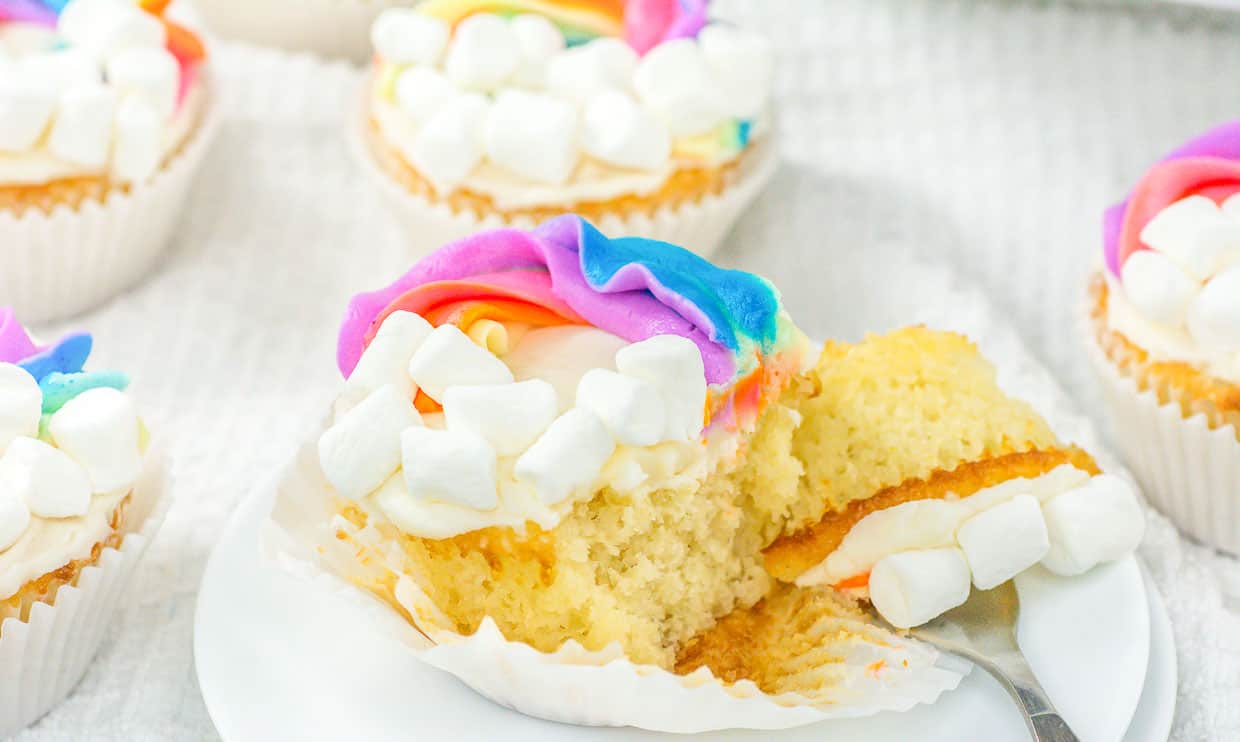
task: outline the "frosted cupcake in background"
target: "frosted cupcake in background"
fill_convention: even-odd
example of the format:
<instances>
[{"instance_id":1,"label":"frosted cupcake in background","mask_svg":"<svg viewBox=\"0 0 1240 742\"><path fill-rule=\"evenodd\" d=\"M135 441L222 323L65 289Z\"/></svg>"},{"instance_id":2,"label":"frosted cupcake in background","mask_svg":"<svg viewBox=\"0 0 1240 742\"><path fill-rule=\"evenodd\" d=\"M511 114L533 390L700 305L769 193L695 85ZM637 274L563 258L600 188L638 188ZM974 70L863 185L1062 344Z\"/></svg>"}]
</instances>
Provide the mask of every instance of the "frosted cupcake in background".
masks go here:
<instances>
[{"instance_id":1,"label":"frosted cupcake in background","mask_svg":"<svg viewBox=\"0 0 1240 742\"><path fill-rule=\"evenodd\" d=\"M129 377L118 371L83 369L93 344L89 334L70 334L49 347L34 342L8 308L0 308L0 659L0 738L9 736L44 714L75 686L94 654L134 568L163 518L162 469L134 404L125 391Z\"/></svg>"},{"instance_id":2,"label":"frosted cupcake in background","mask_svg":"<svg viewBox=\"0 0 1240 742\"><path fill-rule=\"evenodd\" d=\"M1150 500L1194 538L1240 554L1240 121L1212 129L1169 154L1142 177L1127 199L1108 210L1104 218L1104 269L1091 281L1089 311L1092 358L1103 381L1118 440L1129 463L1141 479Z\"/></svg>"},{"instance_id":3,"label":"frosted cupcake in background","mask_svg":"<svg viewBox=\"0 0 1240 742\"><path fill-rule=\"evenodd\" d=\"M211 132L211 93L202 67L206 55L201 41L191 32L164 17L166 0L0 0L0 297L33 322L69 316L105 300L139 279L167 243L193 174L207 148Z\"/></svg>"},{"instance_id":4,"label":"frosted cupcake in background","mask_svg":"<svg viewBox=\"0 0 1240 742\"><path fill-rule=\"evenodd\" d=\"M703 254L711 253L774 171L776 160L769 100L774 60L769 42L752 33L706 19L706 0L475 2L466 0L429 0L412 9L387 10L374 23L375 61L356 122L355 151L397 209L419 253L487 227L533 225L565 212L579 213L610 235L638 235L686 245Z\"/></svg>"},{"instance_id":5,"label":"frosted cupcake in background","mask_svg":"<svg viewBox=\"0 0 1240 742\"><path fill-rule=\"evenodd\" d=\"M330 58L343 58L356 62L364 62L370 54L369 29L375 18L386 8L411 5L413 0L196 0L195 5L209 30L221 38L275 47L291 51L303 51Z\"/></svg>"}]
</instances>

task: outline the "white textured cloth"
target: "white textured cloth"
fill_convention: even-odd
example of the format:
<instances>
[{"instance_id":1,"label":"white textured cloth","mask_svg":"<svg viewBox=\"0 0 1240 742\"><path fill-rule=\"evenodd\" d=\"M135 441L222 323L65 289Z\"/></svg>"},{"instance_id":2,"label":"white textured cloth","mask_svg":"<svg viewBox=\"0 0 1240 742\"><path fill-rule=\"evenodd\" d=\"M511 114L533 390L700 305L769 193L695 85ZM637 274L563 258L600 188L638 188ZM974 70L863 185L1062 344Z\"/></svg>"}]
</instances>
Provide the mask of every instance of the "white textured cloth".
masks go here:
<instances>
[{"instance_id":1,"label":"white textured cloth","mask_svg":"<svg viewBox=\"0 0 1240 742\"><path fill-rule=\"evenodd\" d=\"M1098 254L1098 214L1160 153L1211 124L1236 115L1239 25L1208 14L1105 7L884 0L738 2L718 2L719 13L770 33L781 53L780 128L788 164L733 236L719 261L762 272L777 281L794 315L814 334L847 334L917 320L966 329L979 338L1012 387L1041 403L1063 434L1089 444L1093 434L1072 409L1100 409L1073 326L1086 272ZM152 429L171 440L178 501L139 575L137 588L77 693L20 740L171 740L216 738L195 681L191 649L195 594L211 547L239 498L286 457L321 415L334 389L334 330L349 294L384 284L408 265L395 226L349 161L341 132L359 76L355 69L250 49L225 46L216 57L228 116L197 185L172 252L144 286L72 324L96 332L97 360L132 372ZM1142 554L1167 602L1179 647L1180 691L1175 740L1240 740L1240 617L1226 609L1226 595L1240 596L1240 563L1180 538L1163 519L1154 517ZM924 262L948 267L912 270Z\"/></svg>"}]
</instances>

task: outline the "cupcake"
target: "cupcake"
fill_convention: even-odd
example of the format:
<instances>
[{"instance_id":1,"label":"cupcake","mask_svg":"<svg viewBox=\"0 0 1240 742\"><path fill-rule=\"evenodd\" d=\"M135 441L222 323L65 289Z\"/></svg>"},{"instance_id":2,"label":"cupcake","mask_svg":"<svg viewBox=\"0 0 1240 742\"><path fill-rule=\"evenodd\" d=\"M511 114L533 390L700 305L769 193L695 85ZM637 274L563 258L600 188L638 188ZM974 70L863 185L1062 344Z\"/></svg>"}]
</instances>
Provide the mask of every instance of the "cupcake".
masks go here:
<instances>
[{"instance_id":1,"label":"cupcake","mask_svg":"<svg viewBox=\"0 0 1240 742\"><path fill-rule=\"evenodd\" d=\"M479 234L435 251L386 288L353 298L340 333L338 363L346 380L329 422L281 479L273 520L285 533L272 544L380 600L411 627L405 636L423 660L451 672L499 703L552 720L689 732L732 727L778 728L929 703L959 682L962 667L930 648L877 626L872 609L899 628L919 625L1037 564L1070 576L1132 552L1144 525L1133 492L1119 479L1102 473L1087 452L1060 443L1033 409L998 390L993 369L962 336L913 327L859 343L815 345L795 326L770 282L749 273L721 269L679 247L642 238L608 238L578 216L565 214L531 231L504 229Z\"/></svg>"},{"instance_id":2,"label":"cupcake","mask_svg":"<svg viewBox=\"0 0 1240 742\"><path fill-rule=\"evenodd\" d=\"M343 58L356 62L364 62L370 55L369 30L376 17L386 8L411 5L410 0L197 0L195 4L210 31L223 38L276 47L291 51L302 51L333 58Z\"/></svg>"},{"instance_id":3,"label":"cupcake","mask_svg":"<svg viewBox=\"0 0 1240 742\"><path fill-rule=\"evenodd\" d=\"M705 0L478 2L471 0L428 0L411 9L386 10L371 29L376 55L353 132L355 154L395 207L418 254L486 227L530 227L567 211L583 215L611 236L638 235L691 246L703 255L712 252L773 173L776 161L769 99L774 61L769 43L757 35L706 18Z\"/></svg>"},{"instance_id":4,"label":"cupcake","mask_svg":"<svg viewBox=\"0 0 1240 742\"><path fill-rule=\"evenodd\" d=\"M1119 445L1152 502L1191 536L1234 553L1240 553L1240 323L1240 153L1240 123L1229 123L1208 131L1166 156L1141 178L1126 200L1110 208L1104 216L1103 267L1092 279L1089 291L1088 320L1091 357L1103 382Z\"/></svg>"},{"instance_id":5,"label":"cupcake","mask_svg":"<svg viewBox=\"0 0 1240 742\"><path fill-rule=\"evenodd\" d=\"M194 172L204 154L211 135L210 92L203 70L204 50L197 36L162 16L166 2L118 0L0 0L0 296L32 323L72 315L115 295L146 272L167 242Z\"/></svg>"},{"instance_id":6,"label":"cupcake","mask_svg":"<svg viewBox=\"0 0 1240 742\"><path fill-rule=\"evenodd\" d=\"M93 344L90 334L70 334L51 346L35 344L8 308L0 308L0 658L0 736L6 737L36 720L62 699L80 679L95 652L135 566L163 518L162 470L145 428L125 390L129 377L118 371L83 369Z\"/></svg>"}]
</instances>

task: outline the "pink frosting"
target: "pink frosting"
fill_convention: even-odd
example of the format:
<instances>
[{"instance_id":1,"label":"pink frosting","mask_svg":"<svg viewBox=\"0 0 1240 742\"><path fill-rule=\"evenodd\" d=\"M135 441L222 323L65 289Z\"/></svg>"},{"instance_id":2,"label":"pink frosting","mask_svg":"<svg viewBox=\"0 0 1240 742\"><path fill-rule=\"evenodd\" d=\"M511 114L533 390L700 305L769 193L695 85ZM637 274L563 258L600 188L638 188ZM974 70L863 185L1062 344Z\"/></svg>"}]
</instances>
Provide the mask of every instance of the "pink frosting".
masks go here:
<instances>
[{"instance_id":1,"label":"pink frosting","mask_svg":"<svg viewBox=\"0 0 1240 742\"><path fill-rule=\"evenodd\" d=\"M11 307L0 307L0 362L11 363L17 363L36 354L44 349L34 343L23 326L16 318Z\"/></svg>"}]
</instances>

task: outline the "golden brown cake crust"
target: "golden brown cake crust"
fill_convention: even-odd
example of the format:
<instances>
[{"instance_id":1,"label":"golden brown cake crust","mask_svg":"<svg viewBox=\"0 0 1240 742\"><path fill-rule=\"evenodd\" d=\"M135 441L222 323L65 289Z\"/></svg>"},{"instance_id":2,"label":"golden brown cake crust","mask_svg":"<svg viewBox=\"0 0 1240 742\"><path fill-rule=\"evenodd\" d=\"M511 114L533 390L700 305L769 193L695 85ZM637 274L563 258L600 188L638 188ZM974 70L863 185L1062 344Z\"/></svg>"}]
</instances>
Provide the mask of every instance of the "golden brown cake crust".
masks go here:
<instances>
[{"instance_id":1,"label":"golden brown cake crust","mask_svg":"<svg viewBox=\"0 0 1240 742\"><path fill-rule=\"evenodd\" d=\"M1240 441L1240 385L1211 376L1191 364L1180 362L1151 360L1149 353L1120 332L1109 327L1107 319L1108 314L1109 288L1105 278L1100 274L1094 277L1090 285L1090 314L1095 338L1104 353L1123 375L1133 379L1142 391L1154 391L1161 403L1173 402L1179 405L1185 417L1200 413L1205 415L1211 428L1219 428L1231 423Z\"/></svg>"}]
</instances>

